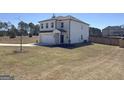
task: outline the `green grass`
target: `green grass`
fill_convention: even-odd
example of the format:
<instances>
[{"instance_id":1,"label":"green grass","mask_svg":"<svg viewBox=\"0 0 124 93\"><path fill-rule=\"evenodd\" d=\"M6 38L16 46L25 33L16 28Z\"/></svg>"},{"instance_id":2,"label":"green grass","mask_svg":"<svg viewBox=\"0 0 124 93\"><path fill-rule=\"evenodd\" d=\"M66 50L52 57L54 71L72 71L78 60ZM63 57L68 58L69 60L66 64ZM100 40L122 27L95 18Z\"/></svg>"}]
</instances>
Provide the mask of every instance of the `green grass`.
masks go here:
<instances>
[{"instance_id":1,"label":"green grass","mask_svg":"<svg viewBox=\"0 0 124 93\"><path fill-rule=\"evenodd\" d=\"M19 47L0 47L0 74L8 74L13 76L14 75L16 80L17 79L124 79L124 60L123 53L124 55L124 50L116 46L111 46L99 44L93 44L93 45L78 47L80 48L68 49L64 48L54 47L53 48L40 46L38 47L24 47L24 52L22 53L15 53L14 51L19 49Z\"/></svg>"}]
</instances>

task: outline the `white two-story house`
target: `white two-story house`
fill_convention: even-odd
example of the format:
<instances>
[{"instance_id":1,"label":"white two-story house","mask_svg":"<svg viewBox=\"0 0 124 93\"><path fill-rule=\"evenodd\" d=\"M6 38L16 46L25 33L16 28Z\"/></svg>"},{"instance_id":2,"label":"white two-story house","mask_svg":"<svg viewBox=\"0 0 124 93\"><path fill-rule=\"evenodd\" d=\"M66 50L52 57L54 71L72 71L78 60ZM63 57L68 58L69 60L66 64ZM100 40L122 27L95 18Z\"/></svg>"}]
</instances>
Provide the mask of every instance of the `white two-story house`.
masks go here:
<instances>
[{"instance_id":1,"label":"white two-story house","mask_svg":"<svg viewBox=\"0 0 124 93\"><path fill-rule=\"evenodd\" d=\"M56 17L53 17L49 19L38 22L40 23L40 27L39 42L42 44L52 45L63 44L69 44L80 43L86 41L88 41L89 35L89 24L86 23L82 21L77 19L77 18L70 16L60 16Z\"/></svg>"}]
</instances>

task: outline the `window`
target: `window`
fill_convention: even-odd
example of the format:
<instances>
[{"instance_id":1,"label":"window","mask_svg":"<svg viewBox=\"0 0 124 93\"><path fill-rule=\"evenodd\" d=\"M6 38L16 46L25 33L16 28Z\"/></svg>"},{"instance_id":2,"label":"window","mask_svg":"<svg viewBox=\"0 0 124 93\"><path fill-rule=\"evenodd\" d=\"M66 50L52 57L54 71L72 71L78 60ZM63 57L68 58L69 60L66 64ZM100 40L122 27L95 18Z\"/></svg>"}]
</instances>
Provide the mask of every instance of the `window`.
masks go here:
<instances>
[{"instance_id":1,"label":"window","mask_svg":"<svg viewBox=\"0 0 124 93\"><path fill-rule=\"evenodd\" d=\"M64 27L64 23L62 21L61 26L62 29Z\"/></svg>"},{"instance_id":2,"label":"window","mask_svg":"<svg viewBox=\"0 0 124 93\"><path fill-rule=\"evenodd\" d=\"M41 24L41 29L43 29L43 24Z\"/></svg>"},{"instance_id":3,"label":"window","mask_svg":"<svg viewBox=\"0 0 124 93\"><path fill-rule=\"evenodd\" d=\"M48 23L46 23L46 28L48 28Z\"/></svg>"},{"instance_id":4,"label":"window","mask_svg":"<svg viewBox=\"0 0 124 93\"><path fill-rule=\"evenodd\" d=\"M54 23L52 22L51 24L51 28L54 28Z\"/></svg>"},{"instance_id":5,"label":"window","mask_svg":"<svg viewBox=\"0 0 124 93\"><path fill-rule=\"evenodd\" d=\"M81 40L83 40L83 35L81 35Z\"/></svg>"}]
</instances>

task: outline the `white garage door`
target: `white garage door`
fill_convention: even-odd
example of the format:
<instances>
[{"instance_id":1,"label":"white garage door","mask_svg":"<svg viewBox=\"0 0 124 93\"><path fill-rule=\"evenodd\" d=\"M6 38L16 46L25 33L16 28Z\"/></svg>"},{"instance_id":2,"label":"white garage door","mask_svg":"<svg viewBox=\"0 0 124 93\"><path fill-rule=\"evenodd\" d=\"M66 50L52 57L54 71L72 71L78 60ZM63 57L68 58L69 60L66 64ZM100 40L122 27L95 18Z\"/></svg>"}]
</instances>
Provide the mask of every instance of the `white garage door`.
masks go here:
<instances>
[{"instance_id":1,"label":"white garage door","mask_svg":"<svg viewBox=\"0 0 124 93\"><path fill-rule=\"evenodd\" d=\"M41 40L43 44L55 44L55 40L52 34L47 34L46 36L45 34L41 36Z\"/></svg>"}]
</instances>

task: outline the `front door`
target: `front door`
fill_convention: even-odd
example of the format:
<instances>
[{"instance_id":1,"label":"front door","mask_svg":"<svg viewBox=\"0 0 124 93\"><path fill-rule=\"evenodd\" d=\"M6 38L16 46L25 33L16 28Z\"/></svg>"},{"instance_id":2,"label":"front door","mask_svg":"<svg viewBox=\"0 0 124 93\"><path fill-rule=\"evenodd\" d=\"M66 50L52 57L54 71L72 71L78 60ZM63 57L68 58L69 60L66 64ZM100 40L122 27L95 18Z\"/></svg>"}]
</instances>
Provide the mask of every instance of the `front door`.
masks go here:
<instances>
[{"instance_id":1,"label":"front door","mask_svg":"<svg viewBox=\"0 0 124 93\"><path fill-rule=\"evenodd\" d=\"M63 44L64 42L64 35L60 35L60 43Z\"/></svg>"}]
</instances>

